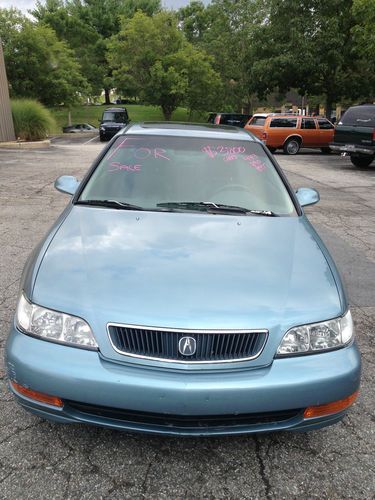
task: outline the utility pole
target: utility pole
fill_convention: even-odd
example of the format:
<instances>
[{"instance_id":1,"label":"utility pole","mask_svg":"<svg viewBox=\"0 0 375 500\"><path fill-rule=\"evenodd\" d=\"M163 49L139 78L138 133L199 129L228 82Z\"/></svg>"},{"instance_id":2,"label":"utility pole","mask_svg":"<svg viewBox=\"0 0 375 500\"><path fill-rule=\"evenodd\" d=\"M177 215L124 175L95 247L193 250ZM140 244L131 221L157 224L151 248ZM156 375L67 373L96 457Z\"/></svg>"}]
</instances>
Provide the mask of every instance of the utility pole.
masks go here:
<instances>
[{"instance_id":1,"label":"utility pole","mask_svg":"<svg viewBox=\"0 0 375 500\"><path fill-rule=\"evenodd\" d=\"M7 77L6 73L5 66L2 43L0 38L0 142L11 141L15 141L15 135L12 115L11 110Z\"/></svg>"}]
</instances>

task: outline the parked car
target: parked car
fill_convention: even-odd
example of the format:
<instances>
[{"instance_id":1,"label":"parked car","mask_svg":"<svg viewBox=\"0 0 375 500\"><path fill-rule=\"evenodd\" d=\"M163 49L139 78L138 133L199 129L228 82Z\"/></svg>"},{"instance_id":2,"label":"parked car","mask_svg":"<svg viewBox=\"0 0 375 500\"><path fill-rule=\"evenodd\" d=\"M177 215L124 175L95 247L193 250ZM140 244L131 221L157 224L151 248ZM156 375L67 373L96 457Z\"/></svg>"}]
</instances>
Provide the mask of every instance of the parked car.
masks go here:
<instances>
[{"instance_id":1,"label":"parked car","mask_svg":"<svg viewBox=\"0 0 375 500\"><path fill-rule=\"evenodd\" d=\"M97 128L92 125L87 123L82 123L84 124L77 124L63 127L63 132L66 133L75 133L94 132L98 132L98 128Z\"/></svg>"},{"instance_id":2,"label":"parked car","mask_svg":"<svg viewBox=\"0 0 375 500\"><path fill-rule=\"evenodd\" d=\"M230 113L210 113L208 119L208 123L219 125L219 124L224 125L228 125L235 126L243 128L248 121L252 116L248 114Z\"/></svg>"},{"instance_id":3,"label":"parked car","mask_svg":"<svg viewBox=\"0 0 375 500\"><path fill-rule=\"evenodd\" d=\"M298 153L301 147L318 148L324 153L330 153L330 147L329 146L332 141L334 132L334 126L328 119L321 117L273 114L255 114L245 126L245 129L251 132L263 141L272 153L279 149L283 149L285 154L294 155Z\"/></svg>"},{"instance_id":4,"label":"parked car","mask_svg":"<svg viewBox=\"0 0 375 500\"><path fill-rule=\"evenodd\" d=\"M108 140L118 133L121 129L125 127L129 122L129 118L128 113L126 108L122 107L113 107L105 110L100 121L99 131L99 135L100 141Z\"/></svg>"},{"instance_id":5,"label":"parked car","mask_svg":"<svg viewBox=\"0 0 375 500\"><path fill-rule=\"evenodd\" d=\"M354 339L353 325L347 299L333 260L301 208L319 201L316 190L303 187L293 192L279 165L260 141L242 129L188 124L155 123L129 125L101 154L81 183L71 176L62 176L54 183L57 189L73 196L63 213L29 259L22 276L20 297L6 347L6 365L11 390L24 408L44 418L65 423L81 422L117 429L174 435L238 434L282 430L311 430L339 422L357 396L360 380L360 355Z\"/></svg>"},{"instance_id":6,"label":"parked car","mask_svg":"<svg viewBox=\"0 0 375 500\"><path fill-rule=\"evenodd\" d=\"M369 104L350 107L343 115L337 125L334 136L333 141L330 146L333 151L349 154L353 165L359 167L367 167L375 160L375 105Z\"/></svg>"}]
</instances>

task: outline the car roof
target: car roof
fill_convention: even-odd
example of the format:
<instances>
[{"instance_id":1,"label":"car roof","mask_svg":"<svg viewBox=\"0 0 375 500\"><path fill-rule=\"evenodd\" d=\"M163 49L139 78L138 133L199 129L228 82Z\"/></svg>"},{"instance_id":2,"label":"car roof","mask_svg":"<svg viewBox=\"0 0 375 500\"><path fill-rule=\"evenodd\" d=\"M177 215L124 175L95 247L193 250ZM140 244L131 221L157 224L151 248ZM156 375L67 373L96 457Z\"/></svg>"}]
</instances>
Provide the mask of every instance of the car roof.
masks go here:
<instances>
[{"instance_id":1,"label":"car roof","mask_svg":"<svg viewBox=\"0 0 375 500\"><path fill-rule=\"evenodd\" d=\"M105 112L108 111L114 111L112 112L118 111L123 112L121 111L126 111L126 108L122 107L113 107L111 108L107 108L103 111Z\"/></svg>"},{"instance_id":2,"label":"car roof","mask_svg":"<svg viewBox=\"0 0 375 500\"><path fill-rule=\"evenodd\" d=\"M173 122L143 122L131 124L122 132L126 134L149 135L175 136L203 138L212 139L217 138L222 139L243 140L257 142L261 142L244 129L225 125L216 125L208 123L195 123Z\"/></svg>"}]
</instances>

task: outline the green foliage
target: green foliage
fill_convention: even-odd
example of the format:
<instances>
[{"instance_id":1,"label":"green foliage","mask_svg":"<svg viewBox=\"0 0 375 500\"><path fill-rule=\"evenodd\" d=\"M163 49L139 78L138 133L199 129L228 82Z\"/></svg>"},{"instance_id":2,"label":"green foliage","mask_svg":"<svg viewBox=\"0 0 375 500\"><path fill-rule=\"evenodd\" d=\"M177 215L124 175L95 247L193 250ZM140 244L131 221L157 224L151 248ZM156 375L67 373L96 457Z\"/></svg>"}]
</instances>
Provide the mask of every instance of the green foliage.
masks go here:
<instances>
[{"instance_id":1,"label":"green foliage","mask_svg":"<svg viewBox=\"0 0 375 500\"><path fill-rule=\"evenodd\" d=\"M224 110L234 109L240 111L243 107L250 108L253 95L256 89L249 70L255 57L250 40L251 35L259 20L259 4L254 0L214 0L206 8L198 2L193 2L186 8L180 10L183 28L188 37L212 56L214 69L220 74L222 82L222 91L217 96L217 102L216 109L221 103Z\"/></svg>"},{"instance_id":2,"label":"green foliage","mask_svg":"<svg viewBox=\"0 0 375 500\"><path fill-rule=\"evenodd\" d=\"M166 119L170 119L173 112L179 105L186 105L192 110L207 109L216 92L220 85L219 78L210 65L211 59L202 51L187 42L182 31L178 27L178 21L174 14L163 11L150 17L139 11L130 19L122 18L122 27L118 36L113 37L109 45L108 59L110 64L114 69L113 75L116 86L123 94L137 96L149 104L160 105Z\"/></svg>"},{"instance_id":3,"label":"green foliage","mask_svg":"<svg viewBox=\"0 0 375 500\"><path fill-rule=\"evenodd\" d=\"M54 31L49 27L42 25L36 25L16 10L0 9L0 36L4 41L4 55L10 88L11 97L28 97L37 99L47 105L54 105L62 103L68 104L77 101L80 94L84 93L86 83L80 72L80 68L72 52L64 42L58 40Z\"/></svg>"},{"instance_id":4,"label":"green foliage","mask_svg":"<svg viewBox=\"0 0 375 500\"><path fill-rule=\"evenodd\" d=\"M51 131L52 131L56 128L56 124L50 112L37 101L27 99L11 100L11 107L15 131L16 137L28 141L33 141L45 139Z\"/></svg>"},{"instance_id":5,"label":"green foliage","mask_svg":"<svg viewBox=\"0 0 375 500\"><path fill-rule=\"evenodd\" d=\"M352 30L353 37L363 55L373 70L375 69L375 2L372 0L353 0L352 13L356 23Z\"/></svg>"},{"instance_id":6,"label":"green foliage","mask_svg":"<svg viewBox=\"0 0 375 500\"><path fill-rule=\"evenodd\" d=\"M199 0L193 0L185 7L178 10L178 15L181 26L188 41L192 43L201 43L205 34L210 24L210 20L208 11L203 3Z\"/></svg>"},{"instance_id":7,"label":"green foliage","mask_svg":"<svg viewBox=\"0 0 375 500\"><path fill-rule=\"evenodd\" d=\"M254 81L257 81L257 93L265 96L275 87L284 92L294 86L301 94L324 95L326 100L326 114L330 115L332 104L346 97L357 98L370 92L374 82L374 77L352 35L356 22L351 10L353 0L284 0L266 0L262 3L265 9L263 20L253 32L251 42L256 51L257 57L251 70Z\"/></svg>"},{"instance_id":8,"label":"green foliage","mask_svg":"<svg viewBox=\"0 0 375 500\"><path fill-rule=\"evenodd\" d=\"M107 40L118 32L120 28L120 15L124 15L128 18L132 17L137 9L151 15L160 10L160 0L46 0L46 2L37 1L36 6L32 13L39 23L49 26L55 30L59 39L67 43L74 52L76 59L80 65L82 73L89 83L89 91L91 96L98 96L105 88L107 102L109 102L109 89L113 87L112 71L106 61L107 47Z\"/></svg>"}]
</instances>

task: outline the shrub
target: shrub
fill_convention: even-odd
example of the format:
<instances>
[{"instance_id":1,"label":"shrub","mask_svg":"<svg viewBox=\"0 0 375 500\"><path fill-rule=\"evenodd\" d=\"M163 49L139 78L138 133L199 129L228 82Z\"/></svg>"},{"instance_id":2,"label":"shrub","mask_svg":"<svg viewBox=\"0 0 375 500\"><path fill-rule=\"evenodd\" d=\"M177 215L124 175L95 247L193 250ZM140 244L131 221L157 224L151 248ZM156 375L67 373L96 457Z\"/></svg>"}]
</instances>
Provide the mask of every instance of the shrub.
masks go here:
<instances>
[{"instance_id":1,"label":"shrub","mask_svg":"<svg viewBox=\"0 0 375 500\"><path fill-rule=\"evenodd\" d=\"M11 101L11 106L14 125L16 137L22 140L30 141L41 140L47 137L49 132L53 130L56 126L55 122L51 114L43 105L36 101L28 99L16 99Z\"/></svg>"}]
</instances>

